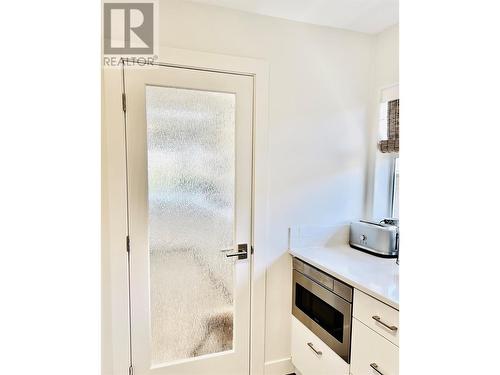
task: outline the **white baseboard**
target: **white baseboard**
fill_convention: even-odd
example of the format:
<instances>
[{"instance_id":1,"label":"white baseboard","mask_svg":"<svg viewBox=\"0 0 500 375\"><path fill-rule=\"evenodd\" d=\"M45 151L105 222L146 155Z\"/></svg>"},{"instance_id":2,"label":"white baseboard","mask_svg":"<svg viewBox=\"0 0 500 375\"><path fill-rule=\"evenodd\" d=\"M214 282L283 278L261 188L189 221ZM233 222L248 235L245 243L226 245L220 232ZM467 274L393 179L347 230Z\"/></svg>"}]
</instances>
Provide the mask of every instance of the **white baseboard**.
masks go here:
<instances>
[{"instance_id":1,"label":"white baseboard","mask_svg":"<svg viewBox=\"0 0 500 375\"><path fill-rule=\"evenodd\" d=\"M267 362L265 362L265 366L264 371L265 375L284 375L293 373L295 370L290 358L285 358L281 359Z\"/></svg>"}]
</instances>

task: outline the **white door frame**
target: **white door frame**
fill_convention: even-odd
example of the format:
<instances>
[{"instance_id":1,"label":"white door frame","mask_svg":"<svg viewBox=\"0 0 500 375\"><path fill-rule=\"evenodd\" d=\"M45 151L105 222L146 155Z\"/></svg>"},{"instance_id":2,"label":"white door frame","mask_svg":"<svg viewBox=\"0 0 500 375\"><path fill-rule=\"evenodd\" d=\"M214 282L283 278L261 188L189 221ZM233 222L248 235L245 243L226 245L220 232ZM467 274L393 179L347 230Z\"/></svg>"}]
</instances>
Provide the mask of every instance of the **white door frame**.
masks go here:
<instances>
[{"instance_id":1,"label":"white door frame","mask_svg":"<svg viewBox=\"0 0 500 375\"><path fill-rule=\"evenodd\" d=\"M111 341L113 374L120 375L127 374L130 363L128 287L128 266L126 248L126 200L126 181L124 115L121 99L122 87L120 68L104 68L103 73L103 105L102 109L103 117L103 161L106 165L103 169L103 219L102 223L103 241L103 265L109 267L102 272L109 272L110 285L103 285L103 295L111 295L110 311L103 311L103 325L110 324L111 337L104 341ZM251 263L250 375L263 375L265 358L265 322L266 258L268 243L269 212L268 203L268 91L269 67L266 61L254 59L171 48L160 48L158 62L190 68L213 70L251 75L254 81L253 134L253 195L252 199L253 219L253 241L254 251Z\"/></svg>"}]
</instances>

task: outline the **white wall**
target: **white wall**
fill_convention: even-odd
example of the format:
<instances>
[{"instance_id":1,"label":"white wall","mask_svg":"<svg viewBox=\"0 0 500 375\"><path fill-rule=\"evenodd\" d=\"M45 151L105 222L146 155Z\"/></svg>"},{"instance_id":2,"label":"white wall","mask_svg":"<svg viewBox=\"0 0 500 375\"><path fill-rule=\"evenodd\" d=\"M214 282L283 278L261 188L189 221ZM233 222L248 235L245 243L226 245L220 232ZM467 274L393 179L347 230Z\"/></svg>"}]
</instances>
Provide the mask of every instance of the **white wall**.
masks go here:
<instances>
[{"instance_id":1,"label":"white wall","mask_svg":"<svg viewBox=\"0 0 500 375\"><path fill-rule=\"evenodd\" d=\"M392 85L399 82L399 25L394 26L389 28L376 35L375 66L375 85L378 89Z\"/></svg>"},{"instance_id":2,"label":"white wall","mask_svg":"<svg viewBox=\"0 0 500 375\"><path fill-rule=\"evenodd\" d=\"M287 253L287 230L289 226L302 224L329 225L352 220L363 216L369 191L365 189L370 173L368 166L371 159L368 153L370 131L373 127L374 64L379 64L380 54L375 53L375 44L382 48L385 39L370 35L305 24L214 7L174 0L161 0L160 5L160 45L163 46L262 59L270 63L269 142L269 181L270 228L271 238L266 291L266 362L290 358L291 273L289 257Z\"/></svg>"},{"instance_id":3,"label":"white wall","mask_svg":"<svg viewBox=\"0 0 500 375\"><path fill-rule=\"evenodd\" d=\"M101 194L101 245L102 249L101 254L101 349L101 375L109 375L113 374L112 347L111 290L108 286L111 284L109 242L109 234L107 222L109 221L108 200L107 192L109 191L107 178L108 174L108 163L107 152L105 150L107 142L107 132L104 126L102 126L101 133L101 142L102 146L101 159L101 179L102 183ZM104 122L104 115L101 120Z\"/></svg>"},{"instance_id":4,"label":"white wall","mask_svg":"<svg viewBox=\"0 0 500 375\"><path fill-rule=\"evenodd\" d=\"M396 25L385 30L377 35L375 41L375 60L373 86L374 92L372 96L374 101L373 106L372 126L369 145L369 173L367 189L368 198L366 216L371 219L372 218L378 219L390 216L390 193L392 180L391 177L393 155L379 153L376 146L379 123L378 120L378 113L380 102L381 91L399 83L399 26Z\"/></svg>"}]
</instances>

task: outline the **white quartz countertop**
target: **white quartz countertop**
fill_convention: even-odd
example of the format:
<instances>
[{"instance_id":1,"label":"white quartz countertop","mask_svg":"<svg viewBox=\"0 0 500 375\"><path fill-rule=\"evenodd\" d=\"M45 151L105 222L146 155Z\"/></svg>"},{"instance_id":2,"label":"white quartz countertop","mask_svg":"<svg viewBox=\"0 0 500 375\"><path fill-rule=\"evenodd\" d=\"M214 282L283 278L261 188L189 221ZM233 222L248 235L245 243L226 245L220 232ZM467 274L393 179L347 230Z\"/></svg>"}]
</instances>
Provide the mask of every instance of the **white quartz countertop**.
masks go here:
<instances>
[{"instance_id":1,"label":"white quartz countertop","mask_svg":"<svg viewBox=\"0 0 500 375\"><path fill-rule=\"evenodd\" d=\"M341 244L330 247L312 247L296 248L289 250L290 254L343 281L357 289L399 310L399 267L396 263L396 259L389 259L374 256L352 248L348 245Z\"/></svg>"}]
</instances>

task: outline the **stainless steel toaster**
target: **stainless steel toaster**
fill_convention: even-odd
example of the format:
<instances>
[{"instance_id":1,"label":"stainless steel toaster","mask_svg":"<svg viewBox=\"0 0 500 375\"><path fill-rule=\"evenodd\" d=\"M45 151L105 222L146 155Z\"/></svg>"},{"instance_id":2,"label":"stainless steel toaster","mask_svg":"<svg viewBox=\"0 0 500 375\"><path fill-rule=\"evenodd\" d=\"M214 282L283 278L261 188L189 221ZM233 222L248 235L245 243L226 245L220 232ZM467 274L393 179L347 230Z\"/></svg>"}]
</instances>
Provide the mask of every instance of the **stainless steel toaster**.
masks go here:
<instances>
[{"instance_id":1,"label":"stainless steel toaster","mask_svg":"<svg viewBox=\"0 0 500 375\"><path fill-rule=\"evenodd\" d=\"M399 231L398 226L388 224L359 220L361 221L351 223L350 230L349 243L351 247L379 256L384 257L393 258L397 257L398 253Z\"/></svg>"}]
</instances>

